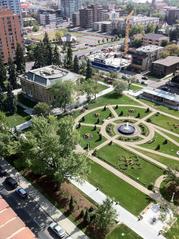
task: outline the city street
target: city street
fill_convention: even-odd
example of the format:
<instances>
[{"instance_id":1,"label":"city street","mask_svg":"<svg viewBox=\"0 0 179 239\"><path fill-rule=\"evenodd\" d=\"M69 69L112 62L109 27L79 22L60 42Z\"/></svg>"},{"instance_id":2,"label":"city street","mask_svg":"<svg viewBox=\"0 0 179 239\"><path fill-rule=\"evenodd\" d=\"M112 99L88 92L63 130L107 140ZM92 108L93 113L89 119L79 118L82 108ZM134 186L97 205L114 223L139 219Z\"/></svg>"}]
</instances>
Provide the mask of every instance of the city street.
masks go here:
<instances>
[{"instance_id":1,"label":"city street","mask_svg":"<svg viewBox=\"0 0 179 239\"><path fill-rule=\"evenodd\" d=\"M0 194L7 202L17 214L24 222L34 233L38 238L43 239L55 239L59 238L50 230L48 228L51 222L54 221L58 223L65 231L67 235L63 239L70 235L72 239L88 239L88 237L81 231L53 205L36 189L23 177L9 164L5 160L1 159L1 166L5 169L9 176L13 177L18 183L22 187L26 190L28 194L28 198L22 199L14 190L10 190L4 182L5 177L0 177Z\"/></svg>"}]
</instances>

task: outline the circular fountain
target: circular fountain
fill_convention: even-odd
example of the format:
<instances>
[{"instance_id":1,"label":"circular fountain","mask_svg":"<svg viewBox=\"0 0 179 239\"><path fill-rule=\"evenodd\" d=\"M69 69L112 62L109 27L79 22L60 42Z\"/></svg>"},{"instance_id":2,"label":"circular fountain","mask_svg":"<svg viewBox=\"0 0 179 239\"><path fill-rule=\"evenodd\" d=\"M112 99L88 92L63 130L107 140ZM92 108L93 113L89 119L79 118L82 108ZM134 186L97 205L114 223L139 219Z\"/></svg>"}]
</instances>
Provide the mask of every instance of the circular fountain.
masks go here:
<instances>
[{"instance_id":1,"label":"circular fountain","mask_svg":"<svg viewBox=\"0 0 179 239\"><path fill-rule=\"evenodd\" d=\"M117 129L119 133L126 135L131 135L135 133L135 127L132 125L128 123L130 122L126 122L126 123L120 125Z\"/></svg>"}]
</instances>

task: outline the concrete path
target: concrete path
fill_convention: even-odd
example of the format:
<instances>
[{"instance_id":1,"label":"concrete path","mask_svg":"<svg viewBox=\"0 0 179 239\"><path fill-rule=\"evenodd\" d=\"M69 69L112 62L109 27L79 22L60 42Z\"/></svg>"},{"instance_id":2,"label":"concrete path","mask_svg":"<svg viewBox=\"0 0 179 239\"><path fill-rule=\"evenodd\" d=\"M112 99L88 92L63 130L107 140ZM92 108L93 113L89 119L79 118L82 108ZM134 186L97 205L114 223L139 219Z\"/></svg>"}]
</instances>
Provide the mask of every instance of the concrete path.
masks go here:
<instances>
[{"instance_id":1,"label":"concrete path","mask_svg":"<svg viewBox=\"0 0 179 239\"><path fill-rule=\"evenodd\" d=\"M19 125L18 125L15 127L13 128L15 129L19 132L20 132L28 128L32 125L32 120L28 120L30 121L27 121Z\"/></svg>"},{"instance_id":2,"label":"concrete path","mask_svg":"<svg viewBox=\"0 0 179 239\"><path fill-rule=\"evenodd\" d=\"M72 239L88 239L88 238L82 231L77 228L75 224L72 223L69 219L64 216L60 210L59 210L45 197L36 189L13 167L5 160L3 159L1 159L1 164L6 170L7 168L8 173L16 178L19 183L20 186L27 189L27 190L34 199L40 206L42 210L46 213L54 220L59 223L60 226L70 235L71 235Z\"/></svg>"},{"instance_id":3,"label":"concrete path","mask_svg":"<svg viewBox=\"0 0 179 239\"><path fill-rule=\"evenodd\" d=\"M118 205L115 203L113 203L113 207L116 211L118 216L118 220L119 222L124 224L130 228L134 231L140 236L144 239L165 239L165 237L161 235L158 235L159 231L158 231L151 226L153 225L148 224L142 220L139 221L137 217L132 214L127 210L118 204ZM103 202L107 197L104 193L99 190L95 189L97 188L95 187L86 181L85 181L82 183L80 183L74 180L71 180L71 183L75 185L78 188L85 194L94 201L99 204L102 204Z\"/></svg>"}]
</instances>

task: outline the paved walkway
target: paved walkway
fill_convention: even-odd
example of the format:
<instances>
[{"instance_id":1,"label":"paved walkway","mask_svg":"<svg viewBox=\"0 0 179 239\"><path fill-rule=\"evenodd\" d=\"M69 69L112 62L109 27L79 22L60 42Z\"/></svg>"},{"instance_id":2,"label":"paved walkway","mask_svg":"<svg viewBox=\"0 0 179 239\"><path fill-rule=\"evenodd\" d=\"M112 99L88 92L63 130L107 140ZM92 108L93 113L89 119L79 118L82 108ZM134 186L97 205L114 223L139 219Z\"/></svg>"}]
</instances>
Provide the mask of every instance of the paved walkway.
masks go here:
<instances>
[{"instance_id":1,"label":"paved walkway","mask_svg":"<svg viewBox=\"0 0 179 239\"><path fill-rule=\"evenodd\" d=\"M34 199L34 201L38 202L38 203L42 209L44 211L54 220L58 222L59 224L68 234L72 236L72 239L88 239L88 238L82 231L77 228L75 224L74 224L67 218L62 214L60 210L59 210L45 197L37 190L14 168L5 160L1 159L1 165L4 166L5 169L7 169L9 174L11 174L16 177L18 182L20 181L19 185L22 187L27 189L31 196L32 195Z\"/></svg>"},{"instance_id":2,"label":"paved walkway","mask_svg":"<svg viewBox=\"0 0 179 239\"><path fill-rule=\"evenodd\" d=\"M159 231L151 225L147 223L142 220L138 221L138 218L132 214L127 210L118 204L113 203L113 207L116 211L118 216L118 220L119 222L124 224L130 228L134 231L140 236L144 239L165 239L165 237L161 235L158 235ZM99 204L103 204L102 203L107 197L104 193L99 190L96 190L96 187L95 187L86 181L85 181L82 183L80 183L74 180L71 180L71 182L85 194L94 201Z\"/></svg>"}]
</instances>

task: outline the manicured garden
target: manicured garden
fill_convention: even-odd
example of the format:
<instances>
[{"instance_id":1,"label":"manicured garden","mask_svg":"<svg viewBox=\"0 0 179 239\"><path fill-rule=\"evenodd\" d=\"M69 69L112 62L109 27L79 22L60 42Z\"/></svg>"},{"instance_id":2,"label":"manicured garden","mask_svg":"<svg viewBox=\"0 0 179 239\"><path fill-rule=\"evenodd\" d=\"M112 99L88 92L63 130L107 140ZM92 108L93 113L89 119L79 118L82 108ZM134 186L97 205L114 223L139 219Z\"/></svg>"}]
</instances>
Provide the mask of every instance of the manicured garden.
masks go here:
<instances>
[{"instance_id":1,"label":"manicured garden","mask_svg":"<svg viewBox=\"0 0 179 239\"><path fill-rule=\"evenodd\" d=\"M148 156L167 166L173 169L178 169L179 171L179 161L171 159L166 156L167 157L162 156L152 153L142 150L140 150L138 149L139 152L141 152L147 156Z\"/></svg>"},{"instance_id":2,"label":"manicured garden","mask_svg":"<svg viewBox=\"0 0 179 239\"><path fill-rule=\"evenodd\" d=\"M172 109L169 108L165 106L157 104L148 100L144 99L140 99L140 101L145 103L150 106L151 106L156 109L172 115L179 117L179 111Z\"/></svg>"},{"instance_id":3,"label":"manicured garden","mask_svg":"<svg viewBox=\"0 0 179 239\"><path fill-rule=\"evenodd\" d=\"M81 126L78 130L80 134L80 145L84 148L89 149L87 148L91 149L97 147L97 146L105 141L105 139L99 135L99 130L101 129L97 128L96 129L95 131L94 128L95 127Z\"/></svg>"},{"instance_id":4,"label":"manicured garden","mask_svg":"<svg viewBox=\"0 0 179 239\"><path fill-rule=\"evenodd\" d=\"M160 114L157 113L149 119L152 121L150 122L159 126L175 133L178 133L179 135L179 120L174 119L170 117Z\"/></svg>"},{"instance_id":5,"label":"manicured garden","mask_svg":"<svg viewBox=\"0 0 179 239\"><path fill-rule=\"evenodd\" d=\"M157 133L155 133L155 135L153 139L145 144L142 145L142 147L143 147L154 150L158 152L160 152L175 156L177 156L176 152L179 150L179 148L174 144L170 141L165 139L164 137Z\"/></svg>"},{"instance_id":6,"label":"manicured garden","mask_svg":"<svg viewBox=\"0 0 179 239\"><path fill-rule=\"evenodd\" d=\"M120 118L120 116L123 117L127 117L142 118L146 116L148 113L149 115L149 111L145 109L141 108L131 107L133 106L128 106L122 107L118 106L116 110L116 107L114 107L115 110Z\"/></svg>"},{"instance_id":7,"label":"manicured garden","mask_svg":"<svg viewBox=\"0 0 179 239\"><path fill-rule=\"evenodd\" d=\"M123 224L122 224L118 226L111 232L111 233L107 235L106 239L124 239L122 238L131 239L143 239L139 236L133 231L129 228Z\"/></svg>"},{"instance_id":8,"label":"manicured garden","mask_svg":"<svg viewBox=\"0 0 179 239\"><path fill-rule=\"evenodd\" d=\"M132 178L137 181L138 181L147 187L155 182L155 181L159 176L163 174L163 170L141 158L130 152L115 144L111 144L113 145L108 145L104 147L97 151L97 157L105 161Z\"/></svg>"},{"instance_id":9,"label":"manicured garden","mask_svg":"<svg viewBox=\"0 0 179 239\"><path fill-rule=\"evenodd\" d=\"M17 108L17 112L15 114L11 115L7 115L7 122L10 127L14 127L23 123L26 121L30 120L31 117L25 113L24 112L22 108L18 106Z\"/></svg>"},{"instance_id":10,"label":"manicured garden","mask_svg":"<svg viewBox=\"0 0 179 239\"><path fill-rule=\"evenodd\" d=\"M102 191L107 195L112 198L116 201L120 203L120 205L124 207L134 214L137 215L149 204L150 200L147 196L138 190L116 176L110 172L94 162L90 160L89 159L89 163L91 168L90 172L88 176L88 181L94 185Z\"/></svg>"},{"instance_id":11,"label":"manicured garden","mask_svg":"<svg viewBox=\"0 0 179 239\"><path fill-rule=\"evenodd\" d=\"M107 109L101 109L90 113L84 117L84 121L81 122L92 124L101 124L104 122L102 121L111 117L113 117L113 116L110 110L106 108Z\"/></svg>"}]
</instances>

